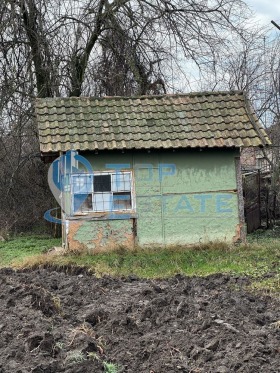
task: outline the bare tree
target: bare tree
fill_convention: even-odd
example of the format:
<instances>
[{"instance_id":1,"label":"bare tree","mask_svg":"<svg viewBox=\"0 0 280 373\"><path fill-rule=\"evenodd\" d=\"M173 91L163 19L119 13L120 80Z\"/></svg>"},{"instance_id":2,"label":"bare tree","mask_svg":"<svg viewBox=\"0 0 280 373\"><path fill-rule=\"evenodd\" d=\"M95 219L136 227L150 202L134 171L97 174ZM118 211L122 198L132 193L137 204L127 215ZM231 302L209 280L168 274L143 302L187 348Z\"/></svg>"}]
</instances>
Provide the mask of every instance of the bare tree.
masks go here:
<instances>
[{"instance_id":1,"label":"bare tree","mask_svg":"<svg viewBox=\"0 0 280 373\"><path fill-rule=\"evenodd\" d=\"M126 66L136 83L135 94L145 93L146 80L155 73L154 78L159 79L160 68L167 60L176 63L179 57L193 60L198 66L214 58L218 46L228 44L228 35L244 33L242 22L246 17L246 5L240 0L187 1L177 0L170 1L162 0L153 1L137 0L117 0L109 2L108 0L69 1L17 0L3 0L0 10L5 28L2 38L11 59L21 55L21 62L25 62L25 67L32 70L36 87L35 94L40 97L59 95L80 96L83 92L86 77L96 78L94 72L104 57L104 50L115 57L124 50L122 67Z\"/></svg>"},{"instance_id":2,"label":"bare tree","mask_svg":"<svg viewBox=\"0 0 280 373\"><path fill-rule=\"evenodd\" d=\"M257 156L264 157L264 164L270 166L264 171L270 170L269 174L261 175L261 196L263 216L265 219L267 227L272 227L280 216L280 189L279 185L280 173L280 138L279 136L280 130L280 39L279 34L275 36L268 30L261 29L257 27L252 35L242 35L242 39L237 39L231 50L219 54L216 59L215 64L209 65L200 73L204 77L201 80L204 89L241 90L246 92L254 106L256 114L263 123L272 141L272 146L268 149L262 149ZM246 149L247 159L249 154L255 155L255 149Z\"/></svg>"}]
</instances>

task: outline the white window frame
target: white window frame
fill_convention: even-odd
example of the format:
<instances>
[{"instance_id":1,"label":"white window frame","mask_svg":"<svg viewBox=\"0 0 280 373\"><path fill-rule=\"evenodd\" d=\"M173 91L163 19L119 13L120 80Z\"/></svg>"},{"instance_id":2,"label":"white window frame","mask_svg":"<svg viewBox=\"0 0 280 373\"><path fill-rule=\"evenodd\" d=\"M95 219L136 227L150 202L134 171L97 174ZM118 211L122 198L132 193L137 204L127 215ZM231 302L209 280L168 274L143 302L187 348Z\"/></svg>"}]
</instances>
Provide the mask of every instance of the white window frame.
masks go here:
<instances>
[{"instance_id":1,"label":"white window frame","mask_svg":"<svg viewBox=\"0 0 280 373\"><path fill-rule=\"evenodd\" d=\"M76 215L96 213L121 212L125 213L135 211L136 206L135 201L135 196L134 179L132 170L122 170L120 171L112 170L104 171L98 171L91 173L75 173L71 175L71 207L72 215ZM105 209L95 209L94 200L95 202L95 196L107 194L107 193L111 195L112 200L107 203L113 204L114 192L116 196L118 192L119 193L130 193L130 198L131 204L130 208L115 208L111 205L111 208ZM94 176L100 176L103 175L111 175L111 191L105 192L94 192ZM75 195L91 195L92 209L78 210L75 211L74 200ZM130 188L113 190L113 183L112 176L121 175L130 175L129 180ZM83 177L92 178L92 184L90 190L85 192L75 192L75 188L74 179L78 178L82 179Z\"/></svg>"}]
</instances>

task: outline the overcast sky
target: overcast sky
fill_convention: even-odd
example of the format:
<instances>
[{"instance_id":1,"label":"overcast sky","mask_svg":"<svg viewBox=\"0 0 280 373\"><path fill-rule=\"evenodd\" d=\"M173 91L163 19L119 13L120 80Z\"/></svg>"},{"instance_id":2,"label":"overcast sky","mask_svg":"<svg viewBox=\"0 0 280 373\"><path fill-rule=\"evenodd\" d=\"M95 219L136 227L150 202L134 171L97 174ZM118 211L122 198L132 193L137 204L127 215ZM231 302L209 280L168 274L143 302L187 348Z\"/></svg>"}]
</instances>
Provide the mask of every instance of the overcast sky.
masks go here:
<instances>
[{"instance_id":1,"label":"overcast sky","mask_svg":"<svg viewBox=\"0 0 280 373\"><path fill-rule=\"evenodd\" d=\"M270 25L271 20L273 20L278 24L280 24L280 1L278 0L245 0L248 4L256 14L258 18L262 23L263 24Z\"/></svg>"}]
</instances>

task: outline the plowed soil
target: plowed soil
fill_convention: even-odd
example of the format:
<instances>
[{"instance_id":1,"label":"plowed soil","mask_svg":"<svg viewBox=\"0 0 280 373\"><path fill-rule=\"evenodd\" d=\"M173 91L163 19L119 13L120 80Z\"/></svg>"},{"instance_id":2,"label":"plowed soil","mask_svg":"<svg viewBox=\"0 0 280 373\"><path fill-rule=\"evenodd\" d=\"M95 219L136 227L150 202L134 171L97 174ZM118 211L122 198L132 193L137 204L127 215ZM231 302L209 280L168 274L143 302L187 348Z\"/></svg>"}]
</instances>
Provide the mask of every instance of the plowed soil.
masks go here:
<instances>
[{"instance_id":1,"label":"plowed soil","mask_svg":"<svg viewBox=\"0 0 280 373\"><path fill-rule=\"evenodd\" d=\"M124 372L130 373L211 372L219 373L238 372L280 372L280 301L273 297L255 294L248 291L249 279L222 275L209 276L205 278L177 276L167 280L141 280L133 276L123 279L107 277L99 279L78 270L58 271L47 269L16 272L9 269L1 269L0 277L0 373L52 373L56 372L91 373L105 372L109 373Z\"/></svg>"}]
</instances>

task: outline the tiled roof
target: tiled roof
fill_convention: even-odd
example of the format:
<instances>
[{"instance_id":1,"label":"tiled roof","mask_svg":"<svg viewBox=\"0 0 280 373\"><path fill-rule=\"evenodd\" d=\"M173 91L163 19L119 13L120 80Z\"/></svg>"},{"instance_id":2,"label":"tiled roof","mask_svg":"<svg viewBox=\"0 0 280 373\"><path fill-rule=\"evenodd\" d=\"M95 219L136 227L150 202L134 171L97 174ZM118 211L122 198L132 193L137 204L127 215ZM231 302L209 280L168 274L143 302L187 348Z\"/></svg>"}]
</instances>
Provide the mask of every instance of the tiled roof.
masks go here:
<instances>
[{"instance_id":1,"label":"tiled roof","mask_svg":"<svg viewBox=\"0 0 280 373\"><path fill-rule=\"evenodd\" d=\"M40 147L42 153L72 150L134 149L166 148L225 147L235 147L264 146L270 143L268 137L261 126L242 92L205 92L198 93L171 95L131 97L106 97L102 98L86 97L52 98L36 99L36 116L39 129Z\"/></svg>"}]
</instances>

